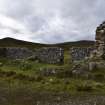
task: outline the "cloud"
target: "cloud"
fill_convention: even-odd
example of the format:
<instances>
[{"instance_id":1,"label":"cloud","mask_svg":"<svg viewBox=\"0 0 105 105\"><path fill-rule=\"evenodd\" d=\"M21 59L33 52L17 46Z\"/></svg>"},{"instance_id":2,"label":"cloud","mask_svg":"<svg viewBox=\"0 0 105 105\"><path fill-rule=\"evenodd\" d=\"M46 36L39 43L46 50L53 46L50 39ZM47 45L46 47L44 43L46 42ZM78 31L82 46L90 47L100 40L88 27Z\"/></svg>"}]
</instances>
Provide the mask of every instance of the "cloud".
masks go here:
<instances>
[{"instance_id":1,"label":"cloud","mask_svg":"<svg viewBox=\"0 0 105 105\"><path fill-rule=\"evenodd\" d=\"M11 37L26 40L37 42L46 43L55 43L68 41L83 40L94 40L96 27L105 19L105 11L104 13L105 8L104 3L105 5L105 0L52 0L54 1L48 0L0 0L0 38L7 37Z\"/></svg>"},{"instance_id":2,"label":"cloud","mask_svg":"<svg viewBox=\"0 0 105 105\"><path fill-rule=\"evenodd\" d=\"M28 40L29 35L26 35L29 33L31 32L28 32L26 27L23 26L25 25L23 25L19 22L14 20L14 19L7 16L1 15L0 16L0 36L1 38L6 37L11 37L18 38L27 39ZM25 34L24 38L22 35L24 35Z\"/></svg>"}]
</instances>

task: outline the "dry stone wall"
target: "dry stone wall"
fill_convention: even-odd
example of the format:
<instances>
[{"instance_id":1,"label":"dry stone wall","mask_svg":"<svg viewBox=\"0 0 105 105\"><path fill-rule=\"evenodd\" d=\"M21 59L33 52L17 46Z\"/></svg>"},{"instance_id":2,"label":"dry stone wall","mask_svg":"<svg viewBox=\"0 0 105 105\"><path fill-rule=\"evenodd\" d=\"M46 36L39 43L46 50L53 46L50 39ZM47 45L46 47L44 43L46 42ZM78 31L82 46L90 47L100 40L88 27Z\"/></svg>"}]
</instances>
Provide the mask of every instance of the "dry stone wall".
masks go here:
<instances>
[{"instance_id":1,"label":"dry stone wall","mask_svg":"<svg viewBox=\"0 0 105 105\"><path fill-rule=\"evenodd\" d=\"M24 59L29 57L35 54L35 53L27 48L0 48L0 57L4 57L12 59Z\"/></svg>"},{"instance_id":2,"label":"dry stone wall","mask_svg":"<svg viewBox=\"0 0 105 105\"><path fill-rule=\"evenodd\" d=\"M63 64L64 58L64 50L62 48L54 47L46 47L38 49L37 49L34 51L31 50L27 48L16 48L12 47L14 48L0 48L0 57L5 57L11 59L25 59L33 57L40 62L52 64Z\"/></svg>"},{"instance_id":3,"label":"dry stone wall","mask_svg":"<svg viewBox=\"0 0 105 105\"><path fill-rule=\"evenodd\" d=\"M35 53L27 48L8 48L6 49L7 51L7 57L13 59L24 59L32 56L36 54Z\"/></svg>"},{"instance_id":4,"label":"dry stone wall","mask_svg":"<svg viewBox=\"0 0 105 105\"><path fill-rule=\"evenodd\" d=\"M85 58L90 56L91 52L95 49L90 47L86 48L74 47L75 48L71 48L70 51L71 57L73 62L74 61L79 61L85 59Z\"/></svg>"},{"instance_id":5,"label":"dry stone wall","mask_svg":"<svg viewBox=\"0 0 105 105\"><path fill-rule=\"evenodd\" d=\"M0 57L6 57L7 56L7 52L6 48L0 48Z\"/></svg>"},{"instance_id":6,"label":"dry stone wall","mask_svg":"<svg viewBox=\"0 0 105 105\"><path fill-rule=\"evenodd\" d=\"M63 64L64 60L64 50L62 48L56 47L46 47L39 49L38 53L37 51L38 55L39 62L47 63L52 64Z\"/></svg>"}]
</instances>

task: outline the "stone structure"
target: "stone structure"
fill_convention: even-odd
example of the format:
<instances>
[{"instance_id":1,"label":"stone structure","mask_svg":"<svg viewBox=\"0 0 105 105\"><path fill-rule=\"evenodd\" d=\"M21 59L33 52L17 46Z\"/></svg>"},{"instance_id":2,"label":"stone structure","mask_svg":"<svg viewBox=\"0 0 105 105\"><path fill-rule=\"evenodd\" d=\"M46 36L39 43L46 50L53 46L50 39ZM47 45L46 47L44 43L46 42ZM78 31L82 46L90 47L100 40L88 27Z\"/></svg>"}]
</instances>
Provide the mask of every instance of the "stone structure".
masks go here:
<instances>
[{"instance_id":1,"label":"stone structure","mask_svg":"<svg viewBox=\"0 0 105 105\"><path fill-rule=\"evenodd\" d=\"M56 47L45 47L40 49L39 49L37 53L38 53L37 57L38 57L39 62L53 64L63 64L64 60L64 50L62 48Z\"/></svg>"},{"instance_id":2,"label":"stone structure","mask_svg":"<svg viewBox=\"0 0 105 105\"><path fill-rule=\"evenodd\" d=\"M95 43L96 51L96 56L100 58L105 59L105 22L102 23L102 25L101 23L99 27L97 27L96 32L96 39L95 37L96 41L96 45Z\"/></svg>"},{"instance_id":3,"label":"stone structure","mask_svg":"<svg viewBox=\"0 0 105 105\"><path fill-rule=\"evenodd\" d=\"M36 54L35 53L27 48L0 48L0 57L4 57L12 59L24 59L32 56Z\"/></svg>"},{"instance_id":4,"label":"stone structure","mask_svg":"<svg viewBox=\"0 0 105 105\"><path fill-rule=\"evenodd\" d=\"M31 58L35 60L33 61L38 60L40 62L52 64L63 64L64 58L64 52L62 48L54 47L46 47L38 49L37 49L33 51L27 48L17 48L13 47L11 48L0 48L0 57L5 57L11 59L26 59L30 58L31 60Z\"/></svg>"},{"instance_id":5,"label":"stone structure","mask_svg":"<svg viewBox=\"0 0 105 105\"><path fill-rule=\"evenodd\" d=\"M85 70L86 70L86 69L90 71L95 70L105 70L105 22L103 22L103 23L98 26L100 27L97 27L96 31L96 35L95 40L96 38L95 46L93 50L90 54L90 55L86 61L81 64L81 63L77 65L80 65L76 67L76 65L74 69L73 67L73 71L78 70L76 71L81 71L82 69ZM78 50L77 52L76 50L77 54L74 53L74 55L79 55L80 55ZM77 59L78 57L78 56L75 58ZM86 67L84 66L89 65ZM83 54L83 51L82 52Z\"/></svg>"},{"instance_id":6,"label":"stone structure","mask_svg":"<svg viewBox=\"0 0 105 105\"><path fill-rule=\"evenodd\" d=\"M13 59L25 59L34 55L35 55L35 51L34 53L33 51L28 49L29 48L7 48L6 51L7 49L6 53L7 51L7 57Z\"/></svg>"},{"instance_id":7,"label":"stone structure","mask_svg":"<svg viewBox=\"0 0 105 105\"><path fill-rule=\"evenodd\" d=\"M89 70L100 69L104 70L105 68L105 22L104 22L98 26L96 30L96 38L95 36L96 41L95 45L95 49L91 55L92 55L90 58L89 66Z\"/></svg>"},{"instance_id":8,"label":"stone structure","mask_svg":"<svg viewBox=\"0 0 105 105\"><path fill-rule=\"evenodd\" d=\"M88 47L83 48L79 47L73 47L75 48L71 48L70 51L71 57L73 62L74 61L79 61L85 59L85 58L90 56L91 52L95 49L90 47L86 48Z\"/></svg>"},{"instance_id":9,"label":"stone structure","mask_svg":"<svg viewBox=\"0 0 105 105\"><path fill-rule=\"evenodd\" d=\"M6 48L0 48L0 57L7 57L7 52Z\"/></svg>"},{"instance_id":10,"label":"stone structure","mask_svg":"<svg viewBox=\"0 0 105 105\"><path fill-rule=\"evenodd\" d=\"M104 22L98 26L96 30L96 34L95 41L96 39L95 46L94 48L72 48L71 51L72 60L74 61L78 61L84 59L86 57L90 57L91 60L95 58L97 60L105 60L105 22Z\"/></svg>"}]
</instances>

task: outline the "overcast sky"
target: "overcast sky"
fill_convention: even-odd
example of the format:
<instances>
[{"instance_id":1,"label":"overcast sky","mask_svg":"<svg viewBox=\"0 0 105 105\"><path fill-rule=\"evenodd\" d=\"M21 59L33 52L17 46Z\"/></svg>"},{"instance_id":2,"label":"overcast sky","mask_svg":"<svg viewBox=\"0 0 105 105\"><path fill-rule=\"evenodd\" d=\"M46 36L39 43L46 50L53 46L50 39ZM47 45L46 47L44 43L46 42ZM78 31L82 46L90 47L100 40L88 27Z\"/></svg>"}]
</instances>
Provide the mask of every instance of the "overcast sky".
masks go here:
<instances>
[{"instance_id":1,"label":"overcast sky","mask_svg":"<svg viewBox=\"0 0 105 105\"><path fill-rule=\"evenodd\" d=\"M69 41L84 40L94 40L96 27L105 20L105 0L0 0L0 38L9 37L11 37L28 41L38 42L45 43L56 43Z\"/></svg>"}]
</instances>

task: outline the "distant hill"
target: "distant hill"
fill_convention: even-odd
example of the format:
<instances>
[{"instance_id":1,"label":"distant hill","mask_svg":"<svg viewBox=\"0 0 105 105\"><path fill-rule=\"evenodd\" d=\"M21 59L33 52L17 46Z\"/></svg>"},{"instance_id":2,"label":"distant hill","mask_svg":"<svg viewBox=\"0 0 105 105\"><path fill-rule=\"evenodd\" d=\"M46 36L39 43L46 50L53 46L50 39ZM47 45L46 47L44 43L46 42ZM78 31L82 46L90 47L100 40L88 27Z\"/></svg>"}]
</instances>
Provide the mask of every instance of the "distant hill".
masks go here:
<instances>
[{"instance_id":1,"label":"distant hill","mask_svg":"<svg viewBox=\"0 0 105 105\"><path fill-rule=\"evenodd\" d=\"M57 46L67 49L71 47L93 47L95 43L95 41L83 40L79 41L71 42L66 42L57 44L53 44L53 46Z\"/></svg>"},{"instance_id":2,"label":"distant hill","mask_svg":"<svg viewBox=\"0 0 105 105\"><path fill-rule=\"evenodd\" d=\"M7 37L7 38L0 39L0 47L26 47L31 48L36 47L34 48L38 47L37 48L44 46L48 46L46 44L42 44L30 42L16 39Z\"/></svg>"},{"instance_id":3,"label":"distant hill","mask_svg":"<svg viewBox=\"0 0 105 105\"><path fill-rule=\"evenodd\" d=\"M33 48L48 47L61 47L65 49L67 49L71 47L75 47L73 46L78 47L89 47L94 46L94 41L85 41L87 40L72 42L67 42L55 44L46 44L36 43L20 40L19 40L12 38L7 37L7 38L0 39L0 47L24 47Z\"/></svg>"}]
</instances>

